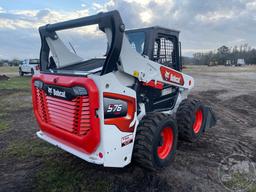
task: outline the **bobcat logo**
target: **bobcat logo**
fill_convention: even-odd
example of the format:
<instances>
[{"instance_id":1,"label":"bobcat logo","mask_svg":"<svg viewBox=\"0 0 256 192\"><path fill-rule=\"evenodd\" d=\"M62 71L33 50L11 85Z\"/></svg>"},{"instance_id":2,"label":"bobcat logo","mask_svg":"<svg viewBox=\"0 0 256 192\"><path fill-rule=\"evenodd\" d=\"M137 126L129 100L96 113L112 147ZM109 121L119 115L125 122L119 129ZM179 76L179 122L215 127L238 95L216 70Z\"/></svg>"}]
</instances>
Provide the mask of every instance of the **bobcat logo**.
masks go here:
<instances>
[{"instance_id":1,"label":"bobcat logo","mask_svg":"<svg viewBox=\"0 0 256 192\"><path fill-rule=\"evenodd\" d=\"M161 66L160 69L163 80L167 81L181 85L184 85L184 80L182 74L181 74L177 71Z\"/></svg>"},{"instance_id":2,"label":"bobcat logo","mask_svg":"<svg viewBox=\"0 0 256 192\"><path fill-rule=\"evenodd\" d=\"M165 74L165 80L169 81L170 79L170 72L166 71Z\"/></svg>"},{"instance_id":3,"label":"bobcat logo","mask_svg":"<svg viewBox=\"0 0 256 192\"><path fill-rule=\"evenodd\" d=\"M54 96L66 98L66 92L65 91L61 91L57 89L49 87L48 86L48 90L47 90L49 95Z\"/></svg>"},{"instance_id":4,"label":"bobcat logo","mask_svg":"<svg viewBox=\"0 0 256 192\"><path fill-rule=\"evenodd\" d=\"M164 76L166 81L169 81L180 84L180 80L182 80L178 77L177 77L174 75L167 71L166 71Z\"/></svg>"},{"instance_id":5,"label":"bobcat logo","mask_svg":"<svg viewBox=\"0 0 256 192\"><path fill-rule=\"evenodd\" d=\"M48 87L48 92L51 96L53 92L52 88Z\"/></svg>"}]
</instances>

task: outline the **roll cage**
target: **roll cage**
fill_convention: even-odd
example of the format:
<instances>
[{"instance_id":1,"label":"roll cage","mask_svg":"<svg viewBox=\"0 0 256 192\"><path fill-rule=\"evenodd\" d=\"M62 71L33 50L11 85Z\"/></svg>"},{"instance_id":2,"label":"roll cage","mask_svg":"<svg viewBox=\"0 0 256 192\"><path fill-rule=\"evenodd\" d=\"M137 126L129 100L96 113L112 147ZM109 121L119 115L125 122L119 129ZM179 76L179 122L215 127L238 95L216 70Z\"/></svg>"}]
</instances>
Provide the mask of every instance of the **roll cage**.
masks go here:
<instances>
[{"instance_id":1,"label":"roll cage","mask_svg":"<svg viewBox=\"0 0 256 192\"><path fill-rule=\"evenodd\" d=\"M49 61L48 63L49 57L50 49L45 38L50 37L53 41L58 39L56 32L57 31L74 28L91 25L98 24L100 30L106 33L106 29L110 29L111 33L111 43L109 47L103 67L101 71L101 75L107 74L107 73L111 72L117 68L117 64L121 50L122 46L123 34L125 27L118 11L113 11L105 13L100 13L96 15L81 18L63 22L53 24L49 24L41 27L39 29L41 40L40 63L40 70L46 73L49 68Z\"/></svg>"},{"instance_id":2,"label":"roll cage","mask_svg":"<svg viewBox=\"0 0 256 192\"><path fill-rule=\"evenodd\" d=\"M100 30L106 33L106 29L111 32L110 36L108 48L101 73L103 75L118 69L117 68L117 65L122 47L124 31L127 35L140 32L144 33L145 35L144 49L142 55L146 55L150 60L155 61L179 71L181 71L181 66L179 48L179 31L168 29L161 27L156 26L154 27L145 28L130 30L125 31L125 27L118 11L117 10L105 13L100 13L95 15L72 20L53 24L49 24L41 27L39 29L41 40L40 63L40 70L43 72L48 72L49 66L49 57L50 49L48 44L46 38L51 38L52 40L56 40L60 37L55 32L67 29L76 28L91 25L98 24ZM172 51L168 56L170 56L169 61L161 62L162 61L167 60L167 49L172 46ZM172 42L172 45L166 45L166 41ZM164 53L160 52L164 45ZM162 39L166 40L162 42L161 38Z\"/></svg>"}]
</instances>

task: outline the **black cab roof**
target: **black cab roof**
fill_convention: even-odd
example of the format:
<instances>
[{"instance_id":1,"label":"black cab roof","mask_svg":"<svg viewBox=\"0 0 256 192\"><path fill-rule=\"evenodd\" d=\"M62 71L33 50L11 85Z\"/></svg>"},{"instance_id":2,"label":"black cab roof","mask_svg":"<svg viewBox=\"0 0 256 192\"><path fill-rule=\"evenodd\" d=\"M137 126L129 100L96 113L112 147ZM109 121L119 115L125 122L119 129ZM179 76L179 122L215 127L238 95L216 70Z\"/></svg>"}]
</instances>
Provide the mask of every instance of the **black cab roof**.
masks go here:
<instances>
[{"instance_id":1,"label":"black cab roof","mask_svg":"<svg viewBox=\"0 0 256 192\"><path fill-rule=\"evenodd\" d=\"M152 27L140 28L136 29L132 29L126 30L126 33L141 32L148 32L159 33L163 34L170 35L174 36L179 37L179 35L180 31L167 28L159 26L150 26Z\"/></svg>"}]
</instances>

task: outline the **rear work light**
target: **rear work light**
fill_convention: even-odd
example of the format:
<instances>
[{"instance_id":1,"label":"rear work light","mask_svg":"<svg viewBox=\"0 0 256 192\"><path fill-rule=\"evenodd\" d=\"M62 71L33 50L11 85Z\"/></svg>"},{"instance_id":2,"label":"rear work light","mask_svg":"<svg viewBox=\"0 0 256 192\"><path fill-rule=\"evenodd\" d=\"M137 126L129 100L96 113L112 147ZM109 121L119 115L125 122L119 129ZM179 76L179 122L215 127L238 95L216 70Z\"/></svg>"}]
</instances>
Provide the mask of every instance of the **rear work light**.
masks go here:
<instances>
[{"instance_id":1,"label":"rear work light","mask_svg":"<svg viewBox=\"0 0 256 192\"><path fill-rule=\"evenodd\" d=\"M88 95L88 94L87 90L83 87L75 86L77 87L73 87L74 94L77 96L81 96Z\"/></svg>"},{"instance_id":2,"label":"rear work light","mask_svg":"<svg viewBox=\"0 0 256 192\"><path fill-rule=\"evenodd\" d=\"M34 86L38 88L39 89L43 89L43 82L38 80L34 81Z\"/></svg>"}]
</instances>

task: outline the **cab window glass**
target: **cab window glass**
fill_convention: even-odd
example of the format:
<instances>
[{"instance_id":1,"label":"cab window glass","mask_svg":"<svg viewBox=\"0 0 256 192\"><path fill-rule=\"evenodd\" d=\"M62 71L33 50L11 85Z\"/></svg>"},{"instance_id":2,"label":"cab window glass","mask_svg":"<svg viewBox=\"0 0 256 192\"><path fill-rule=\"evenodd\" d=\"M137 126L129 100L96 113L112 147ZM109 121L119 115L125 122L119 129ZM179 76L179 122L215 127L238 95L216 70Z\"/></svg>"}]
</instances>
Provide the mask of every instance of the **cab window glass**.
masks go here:
<instances>
[{"instance_id":1,"label":"cab window glass","mask_svg":"<svg viewBox=\"0 0 256 192\"><path fill-rule=\"evenodd\" d=\"M131 45L138 53L143 54L144 50L145 37L145 33L143 32L130 32L132 33L128 33L126 34Z\"/></svg>"},{"instance_id":2,"label":"cab window glass","mask_svg":"<svg viewBox=\"0 0 256 192\"><path fill-rule=\"evenodd\" d=\"M157 38L154 43L154 48L153 57L154 61L155 61L164 65L169 66L174 64L174 45L173 40L165 37L159 37L161 38Z\"/></svg>"}]
</instances>

